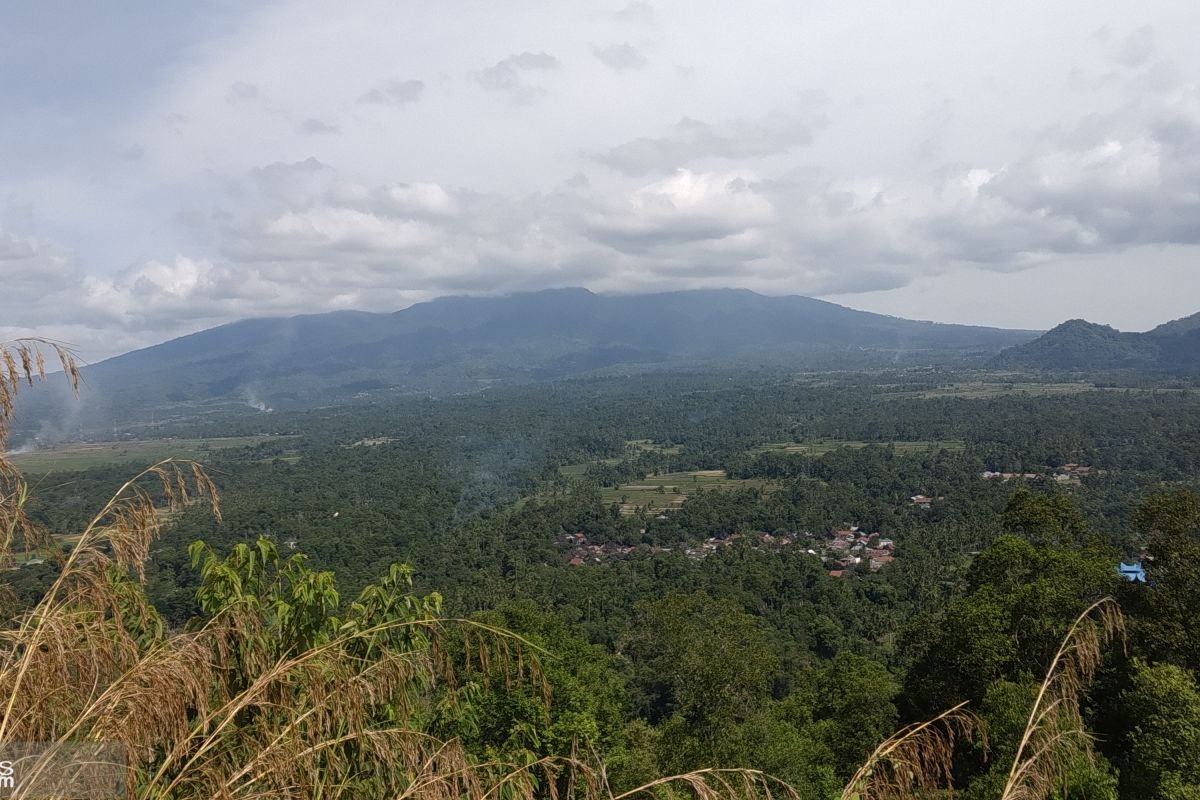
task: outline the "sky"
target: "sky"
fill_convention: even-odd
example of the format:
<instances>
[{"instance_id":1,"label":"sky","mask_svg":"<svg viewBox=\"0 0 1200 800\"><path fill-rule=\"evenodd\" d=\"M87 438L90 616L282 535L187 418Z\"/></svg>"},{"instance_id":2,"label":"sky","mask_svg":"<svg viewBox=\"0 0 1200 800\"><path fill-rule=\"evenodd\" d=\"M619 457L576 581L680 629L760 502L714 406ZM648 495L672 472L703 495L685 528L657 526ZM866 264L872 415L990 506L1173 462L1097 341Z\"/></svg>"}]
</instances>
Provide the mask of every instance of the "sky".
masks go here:
<instances>
[{"instance_id":1,"label":"sky","mask_svg":"<svg viewBox=\"0 0 1200 800\"><path fill-rule=\"evenodd\" d=\"M1136 331L1200 310L1200 6L1193 1L858 2L658 0L604 3L438 0L235 2L12 0L0 10L0 340L37 334L66 341L91 361L236 319L348 309L391 311L444 294L492 294L570 285L619 294L721 286L822 297L852 307L921 319L1043 329L1076 316Z\"/></svg>"}]
</instances>

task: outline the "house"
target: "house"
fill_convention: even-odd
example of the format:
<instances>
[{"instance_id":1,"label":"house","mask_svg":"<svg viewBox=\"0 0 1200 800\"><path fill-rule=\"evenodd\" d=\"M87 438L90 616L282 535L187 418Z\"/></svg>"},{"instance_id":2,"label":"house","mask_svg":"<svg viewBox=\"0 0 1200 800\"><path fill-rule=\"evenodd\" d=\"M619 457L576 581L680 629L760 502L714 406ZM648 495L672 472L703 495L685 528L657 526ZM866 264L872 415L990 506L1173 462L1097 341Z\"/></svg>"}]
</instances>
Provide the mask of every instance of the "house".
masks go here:
<instances>
[{"instance_id":1,"label":"house","mask_svg":"<svg viewBox=\"0 0 1200 800\"><path fill-rule=\"evenodd\" d=\"M830 577L835 578L842 578L846 575L846 571L841 569L831 570L828 573Z\"/></svg>"},{"instance_id":2,"label":"house","mask_svg":"<svg viewBox=\"0 0 1200 800\"><path fill-rule=\"evenodd\" d=\"M1079 479L1091 475L1093 471L1093 467L1074 463L1067 463L1058 469L1056 478L1062 480Z\"/></svg>"},{"instance_id":3,"label":"house","mask_svg":"<svg viewBox=\"0 0 1200 800\"><path fill-rule=\"evenodd\" d=\"M1130 564L1126 564L1121 561L1118 565L1118 573L1128 581L1138 583L1146 583L1146 574L1143 566L1140 561L1136 561Z\"/></svg>"},{"instance_id":4,"label":"house","mask_svg":"<svg viewBox=\"0 0 1200 800\"><path fill-rule=\"evenodd\" d=\"M870 569L872 572L876 572L884 566L893 562L895 557L888 555L886 556L872 557L870 561Z\"/></svg>"},{"instance_id":5,"label":"house","mask_svg":"<svg viewBox=\"0 0 1200 800\"><path fill-rule=\"evenodd\" d=\"M929 509L933 502L933 498L920 494L910 497L910 501L912 505L923 509Z\"/></svg>"},{"instance_id":6,"label":"house","mask_svg":"<svg viewBox=\"0 0 1200 800\"><path fill-rule=\"evenodd\" d=\"M574 556L569 560L568 565L572 567L577 567L583 565L584 559L578 556Z\"/></svg>"}]
</instances>

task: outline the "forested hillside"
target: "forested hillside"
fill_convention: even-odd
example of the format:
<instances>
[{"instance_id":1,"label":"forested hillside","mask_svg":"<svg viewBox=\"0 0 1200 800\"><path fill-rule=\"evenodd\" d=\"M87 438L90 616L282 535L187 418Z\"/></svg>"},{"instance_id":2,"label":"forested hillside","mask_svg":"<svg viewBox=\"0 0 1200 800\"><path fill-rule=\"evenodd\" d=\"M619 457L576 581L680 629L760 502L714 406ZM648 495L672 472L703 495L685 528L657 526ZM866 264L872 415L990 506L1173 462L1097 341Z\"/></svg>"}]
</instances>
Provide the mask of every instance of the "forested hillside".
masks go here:
<instances>
[{"instance_id":1,"label":"forested hillside","mask_svg":"<svg viewBox=\"0 0 1200 800\"><path fill-rule=\"evenodd\" d=\"M985 358L1036 335L1030 332L920 322L868 313L805 297L768 297L744 290L712 290L640 295L597 295L583 289L563 289L496 297L445 297L392 313L341 312L276 319L243 320L126 354L83 368L84 384L79 402L56 390L30 392L31 403L23 410L30 429L111 430L144 420L207 415L215 410L307 408L368 398L382 399L416 392L442 394L485 389L497 384L540 381L606 371L619 373L716 364L821 365L924 364L971 357Z\"/></svg>"},{"instance_id":2,"label":"forested hillside","mask_svg":"<svg viewBox=\"0 0 1200 800\"><path fill-rule=\"evenodd\" d=\"M1165 324L1145 333L1120 332L1110 327L1079 320L1069 320L1031 342L1008 349L996 358L995 363L1000 366L1049 370L1097 371L1104 370L1125 370L1166 373L1200 373L1200 313Z\"/></svg>"}]
</instances>

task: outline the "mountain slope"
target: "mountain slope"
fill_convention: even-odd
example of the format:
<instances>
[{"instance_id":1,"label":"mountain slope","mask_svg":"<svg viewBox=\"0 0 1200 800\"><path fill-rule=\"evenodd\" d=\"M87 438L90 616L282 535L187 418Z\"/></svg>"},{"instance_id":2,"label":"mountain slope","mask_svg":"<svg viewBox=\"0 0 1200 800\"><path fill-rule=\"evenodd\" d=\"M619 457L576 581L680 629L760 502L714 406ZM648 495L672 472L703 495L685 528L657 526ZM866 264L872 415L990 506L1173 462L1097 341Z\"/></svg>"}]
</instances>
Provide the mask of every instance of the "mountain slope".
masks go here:
<instances>
[{"instance_id":1,"label":"mountain slope","mask_svg":"<svg viewBox=\"0 0 1200 800\"><path fill-rule=\"evenodd\" d=\"M1084 371L1122 369L1157 372L1182 373L1200 371L1200 313L1186 318L1162 325L1146 333L1121 332L1107 326L1076 320L1065 322L1033 341L1006 350L994 360L998 366L1023 368Z\"/></svg>"},{"instance_id":2,"label":"mountain slope","mask_svg":"<svg viewBox=\"0 0 1200 800\"><path fill-rule=\"evenodd\" d=\"M134 409L192 408L232 403L301 406L326 403L358 393L382 391L458 391L476 389L494 380L534 380L637 365L692 365L718 362L747 363L858 365L894 360L927 361L965 355L989 355L1032 338L1034 333L913 321L853 310L827 302L797 296L768 297L744 290L711 290L623 296L597 295L583 289L560 289L498 297L445 297L389 314L343 312L278 319L252 319L225 325L104 361L84 370L93 406L98 401L110 415Z\"/></svg>"}]
</instances>

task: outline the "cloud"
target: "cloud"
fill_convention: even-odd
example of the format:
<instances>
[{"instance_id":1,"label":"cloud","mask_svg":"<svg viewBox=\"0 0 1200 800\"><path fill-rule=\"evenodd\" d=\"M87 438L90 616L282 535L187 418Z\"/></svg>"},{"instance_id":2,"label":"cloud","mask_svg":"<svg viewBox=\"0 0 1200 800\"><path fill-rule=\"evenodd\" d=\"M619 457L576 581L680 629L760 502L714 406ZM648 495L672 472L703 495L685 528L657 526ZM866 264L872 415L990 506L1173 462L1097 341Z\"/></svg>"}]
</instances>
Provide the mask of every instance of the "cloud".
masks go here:
<instances>
[{"instance_id":1,"label":"cloud","mask_svg":"<svg viewBox=\"0 0 1200 800\"><path fill-rule=\"evenodd\" d=\"M6 290L14 292L24 288L43 287L52 290L66 288L78 275L78 266L70 252L53 242L33 236L25 236L0 229L0 271Z\"/></svg>"},{"instance_id":2,"label":"cloud","mask_svg":"<svg viewBox=\"0 0 1200 800\"><path fill-rule=\"evenodd\" d=\"M507 94L513 105L526 105L546 93L543 88L529 85L524 81L525 73L532 72L543 72L561 69L559 60L545 52L527 52L511 55L476 74L475 79L486 90Z\"/></svg>"},{"instance_id":3,"label":"cloud","mask_svg":"<svg viewBox=\"0 0 1200 800\"><path fill-rule=\"evenodd\" d=\"M51 337L70 343L61 324L65 315L70 315L81 303L80 286L84 272L75 255L65 247L43 238L21 234L0 228L0 279L4 288L0 293L0 341L29 336Z\"/></svg>"},{"instance_id":4,"label":"cloud","mask_svg":"<svg viewBox=\"0 0 1200 800\"><path fill-rule=\"evenodd\" d=\"M640 49L629 43L621 43L602 47L594 47L592 51L594 56L604 64L615 71L623 71L633 69L640 69L648 64L648 58Z\"/></svg>"},{"instance_id":5,"label":"cloud","mask_svg":"<svg viewBox=\"0 0 1200 800\"><path fill-rule=\"evenodd\" d=\"M231 104L236 104L257 101L262 97L259 88L254 84L241 81L237 81L230 85L226 97L227 102Z\"/></svg>"},{"instance_id":6,"label":"cloud","mask_svg":"<svg viewBox=\"0 0 1200 800\"><path fill-rule=\"evenodd\" d=\"M628 141L595 156L597 161L615 170L630 175L642 175L654 172L668 172L700 160L716 158L730 160L763 157L782 153L813 143L814 129L825 126L827 120L818 115L806 120L783 112L756 119L741 119L717 125L686 117L674 125L668 135L656 138L644 137Z\"/></svg>"},{"instance_id":7,"label":"cloud","mask_svg":"<svg viewBox=\"0 0 1200 800\"><path fill-rule=\"evenodd\" d=\"M656 25L657 20L651 3L640 1L630 3L611 15L614 21L622 24L648 26Z\"/></svg>"},{"instance_id":8,"label":"cloud","mask_svg":"<svg viewBox=\"0 0 1200 800\"><path fill-rule=\"evenodd\" d=\"M358 102L365 104L400 106L418 102L422 97L426 87L424 82L417 80L387 80L373 88L359 97Z\"/></svg>"},{"instance_id":9,"label":"cloud","mask_svg":"<svg viewBox=\"0 0 1200 800\"><path fill-rule=\"evenodd\" d=\"M1129 34L1115 53L1115 58L1118 63L1131 68L1143 66L1153 57L1155 50L1155 32L1151 26L1143 26Z\"/></svg>"},{"instance_id":10,"label":"cloud","mask_svg":"<svg viewBox=\"0 0 1200 800\"><path fill-rule=\"evenodd\" d=\"M127 268L110 277L89 276L83 283L83 296L73 321L94 328L122 330L128 332L149 332L193 330L228 319L288 313L304 302L304 286L273 279L255 270L180 255L170 260L151 260Z\"/></svg>"},{"instance_id":11,"label":"cloud","mask_svg":"<svg viewBox=\"0 0 1200 800\"><path fill-rule=\"evenodd\" d=\"M258 199L268 208L290 208L303 207L332 189L339 179L338 172L332 167L311 156L302 161L292 162L275 162L250 170L249 178Z\"/></svg>"},{"instance_id":12,"label":"cloud","mask_svg":"<svg viewBox=\"0 0 1200 800\"><path fill-rule=\"evenodd\" d=\"M738 173L694 173L688 170L681 170L667 178L641 187L629 195L626 201L590 215L588 231L595 239L623 252L635 254L648 253L690 243L721 241L744 235L752 229L769 223L775 214L771 203L751 186L751 177Z\"/></svg>"},{"instance_id":13,"label":"cloud","mask_svg":"<svg viewBox=\"0 0 1200 800\"><path fill-rule=\"evenodd\" d=\"M306 135L316 135L341 134L341 130L336 126L325 122L316 118L307 118L297 126L297 132Z\"/></svg>"},{"instance_id":14,"label":"cloud","mask_svg":"<svg viewBox=\"0 0 1200 800\"><path fill-rule=\"evenodd\" d=\"M1132 106L1104 118L1094 118L1069 131L1050 136L980 185L977 200L956 214L937 221L948 238L957 240L963 256L975 260L1019 264L1028 253L1055 254L1094 253L1150 244L1200 244L1200 114L1200 94L1195 90L1172 93L1172 101L1154 108L1149 112ZM986 232L986 241L978 242L981 232Z\"/></svg>"}]
</instances>

